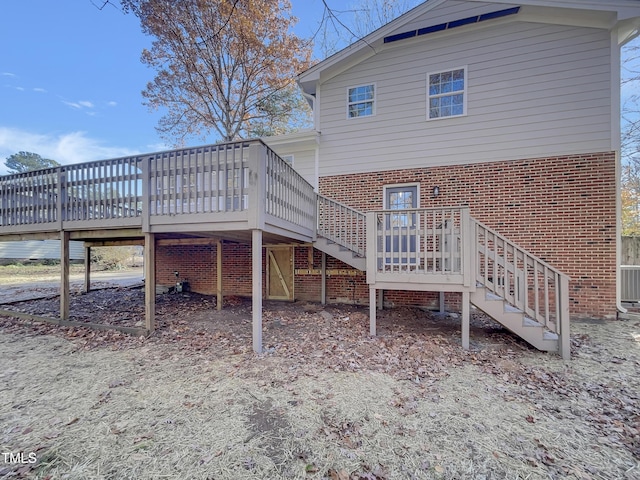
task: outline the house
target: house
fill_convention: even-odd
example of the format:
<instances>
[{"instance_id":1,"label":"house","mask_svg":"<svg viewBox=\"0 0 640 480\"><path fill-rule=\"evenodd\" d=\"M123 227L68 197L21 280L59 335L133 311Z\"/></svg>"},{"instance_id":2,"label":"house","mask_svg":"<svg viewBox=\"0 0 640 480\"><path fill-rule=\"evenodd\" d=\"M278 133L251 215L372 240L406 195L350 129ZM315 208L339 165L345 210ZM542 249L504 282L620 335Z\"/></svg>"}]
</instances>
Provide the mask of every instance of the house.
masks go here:
<instances>
[{"instance_id":1,"label":"house","mask_svg":"<svg viewBox=\"0 0 640 480\"><path fill-rule=\"evenodd\" d=\"M569 356L569 316L614 318L619 307L618 265L620 46L639 34L640 2L581 0L429 0L300 75L298 83L314 109L314 130L286 136L177 150L57 168L53 181L42 182L25 175L0 176L0 241L28 237L61 239L63 259L70 239L84 241L88 247L99 244L144 244L146 259L146 329L154 329L155 283L173 284L178 270L194 291L218 295L218 309L226 293L253 297L253 344L256 352L262 349L262 298L369 303L371 334L376 332L376 307L409 304L462 310L462 346L469 346L469 305L474 305L541 350L559 351L565 359ZM63 274L60 317L68 319L68 281ZM42 198L56 199L42 208ZM109 195L83 194L97 190Z\"/></svg>"},{"instance_id":2,"label":"house","mask_svg":"<svg viewBox=\"0 0 640 480\"><path fill-rule=\"evenodd\" d=\"M21 260L59 260L61 249L59 240L50 240L36 241L26 241L0 242L0 262L4 260L10 261ZM82 242L70 242L70 260L84 260L84 247Z\"/></svg>"}]
</instances>

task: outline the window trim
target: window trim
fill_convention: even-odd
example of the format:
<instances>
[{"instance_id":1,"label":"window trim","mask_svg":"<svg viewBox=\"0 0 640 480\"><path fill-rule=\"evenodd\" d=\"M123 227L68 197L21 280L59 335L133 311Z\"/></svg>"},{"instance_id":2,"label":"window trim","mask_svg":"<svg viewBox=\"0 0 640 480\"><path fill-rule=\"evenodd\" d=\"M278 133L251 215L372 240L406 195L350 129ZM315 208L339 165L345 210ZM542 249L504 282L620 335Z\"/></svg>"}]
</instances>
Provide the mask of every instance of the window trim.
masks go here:
<instances>
[{"instance_id":1,"label":"window trim","mask_svg":"<svg viewBox=\"0 0 640 480\"><path fill-rule=\"evenodd\" d=\"M377 85L375 81L370 83L348 86L346 90L346 118L349 120L367 118L372 117L376 115L377 93ZM372 111L371 115L354 116L350 116L350 111L349 107L354 104L365 103L370 101L368 100L357 102L349 102L349 93L351 89L363 87L373 86L373 99L371 100L372 104Z\"/></svg>"},{"instance_id":2,"label":"window trim","mask_svg":"<svg viewBox=\"0 0 640 480\"><path fill-rule=\"evenodd\" d=\"M427 72L426 77L426 121L434 121L467 116L468 85L468 66L465 65L452 68L442 69L435 71ZM430 95L430 82L429 80L431 75L456 71L458 70L463 70L464 80L464 88L462 91L448 92L445 94ZM461 92L462 92L463 98L463 113L454 115L434 117L430 118L430 100L433 98L441 98L455 94Z\"/></svg>"},{"instance_id":3,"label":"window trim","mask_svg":"<svg viewBox=\"0 0 640 480\"><path fill-rule=\"evenodd\" d=\"M284 154L286 155L281 155L282 160L283 160L287 163L292 167L294 166L294 161L295 159L294 154Z\"/></svg>"}]
</instances>

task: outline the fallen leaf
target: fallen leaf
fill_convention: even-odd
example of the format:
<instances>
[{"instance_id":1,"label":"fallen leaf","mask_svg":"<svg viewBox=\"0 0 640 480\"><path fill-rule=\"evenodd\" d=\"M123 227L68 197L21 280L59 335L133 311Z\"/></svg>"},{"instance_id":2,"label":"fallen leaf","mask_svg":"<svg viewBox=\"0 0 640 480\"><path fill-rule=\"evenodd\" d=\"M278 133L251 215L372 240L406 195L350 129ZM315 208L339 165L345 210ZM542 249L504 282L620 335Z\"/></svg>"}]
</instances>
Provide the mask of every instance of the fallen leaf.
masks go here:
<instances>
[{"instance_id":1,"label":"fallen leaf","mask_svg":"<svg viewBox=\"0 0 640 480\"><path fill-rule=\"evenodd\" d=\"M331 480L349 480L349 474L343 469L339 470L341 471L336 471L335 469L331 469L327 472Z\"/></svg>"}]
</instances>

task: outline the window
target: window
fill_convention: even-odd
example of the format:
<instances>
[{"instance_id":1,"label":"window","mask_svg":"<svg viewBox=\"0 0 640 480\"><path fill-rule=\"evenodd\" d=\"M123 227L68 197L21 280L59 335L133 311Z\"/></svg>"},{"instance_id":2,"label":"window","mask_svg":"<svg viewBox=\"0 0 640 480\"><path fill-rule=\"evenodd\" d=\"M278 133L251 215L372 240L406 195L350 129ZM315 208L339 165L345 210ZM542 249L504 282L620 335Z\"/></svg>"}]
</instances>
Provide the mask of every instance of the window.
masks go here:
<instances>
[{"instance_id":1,"label":"window","mask_svg":"<svg viewBox=\"0 0 640 480\"><path fill-rule=\"evenodd\" d=\"M389 187L385 187L385 191L386 209L393 210L407 210L417 208L418 203L417 194L417 185L407 185L409 186ZM390 227L401 227L414 226L415 220L415 214L401 213L403 214L390 214Z\"/></svg>"},{"instance_id":2,"label":"window","mask_svg":"<svg viewBox=\"0 0 640 480\"><path fill-rule=\"evenodd\" d=\"M463 67L457 69L434 73L428 73L427 78L428 85L427 90L428 103L427 116L427 120L466 115L466 78L467 68Z\"/></svg>"},{"instance_id":3,"label":"window","mask_svg":"<svg viewBox=\"0 0 640 480\"><path fill-rule=\"evenodd\" d=\"M282 155L281 158L287 163L292 166L294 165L294 155L292 154L288 155Z\"/></svg>"},{"instance_id":4,"label":"window","mask_svg":"<svg viewBox=\"0 0 640 480\"><path fill-rule=\"evenodd\" d=\"M353 87L348 89L348 118L353 118L367 116L371 116L375 114L375 84Z\"/></svg>"}]
</instances>

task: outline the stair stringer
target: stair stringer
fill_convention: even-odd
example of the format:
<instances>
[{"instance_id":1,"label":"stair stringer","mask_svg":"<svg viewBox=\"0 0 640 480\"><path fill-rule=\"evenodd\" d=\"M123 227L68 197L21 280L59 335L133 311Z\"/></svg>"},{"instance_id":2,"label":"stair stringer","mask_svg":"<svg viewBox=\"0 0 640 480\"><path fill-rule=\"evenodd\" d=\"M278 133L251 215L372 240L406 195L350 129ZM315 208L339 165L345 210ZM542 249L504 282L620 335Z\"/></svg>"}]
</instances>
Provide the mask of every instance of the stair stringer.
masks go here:
<instances>
[{"instance_id":1,"label":"stair stringer","mask_svg":"<svg viewBox=\"0 0 640 480\"><path fill-rule=\"evenodd\" d=\"M491 317L510 331L541 351L559 352L560 346L560 340L557 334L551 332L542 325L527 317L525 313L513 306L503 298L490 292L484 287L479 285L474 292L470 292L470 302L479 309Z\"/></svg>"},{"instance_id":2,"label":"stair stringer","mask_svg":"<svg viewBox=\"0 0 640 480\"><path fill-rule=\"evenodd\" d=\"M366 271L366 257L358 256L356 253L349 249L333 242L319 235L312 245L319 250L361 271Z\"/></svg>"}]
</instances>

